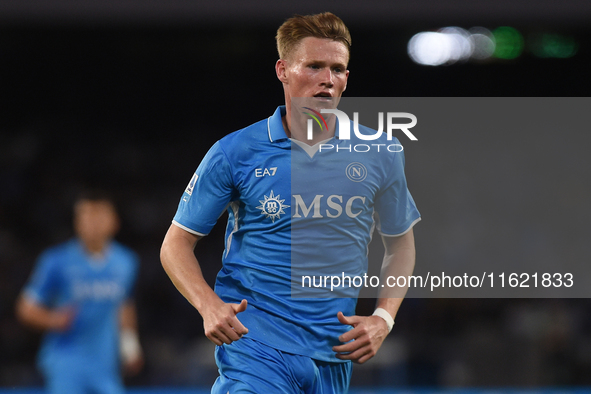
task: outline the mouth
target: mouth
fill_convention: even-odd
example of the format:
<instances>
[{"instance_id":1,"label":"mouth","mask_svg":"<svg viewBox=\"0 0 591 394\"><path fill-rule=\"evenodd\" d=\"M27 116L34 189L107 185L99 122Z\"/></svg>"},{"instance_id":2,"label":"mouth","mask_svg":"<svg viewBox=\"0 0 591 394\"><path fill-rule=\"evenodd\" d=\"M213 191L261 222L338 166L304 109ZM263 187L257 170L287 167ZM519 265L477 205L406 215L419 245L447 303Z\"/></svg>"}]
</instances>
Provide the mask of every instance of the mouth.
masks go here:
<instances>
[{"instance_id":1,"label":"mouth","mask_svg":"<svg viewBox=\"0 0 591 394\"><path fill-rule=\"evenodd\" d=\"M328 92L322 92L315 94L314 97L317 98L331 99L332 97L332 95Z\"/></svg>"}]
</instances>

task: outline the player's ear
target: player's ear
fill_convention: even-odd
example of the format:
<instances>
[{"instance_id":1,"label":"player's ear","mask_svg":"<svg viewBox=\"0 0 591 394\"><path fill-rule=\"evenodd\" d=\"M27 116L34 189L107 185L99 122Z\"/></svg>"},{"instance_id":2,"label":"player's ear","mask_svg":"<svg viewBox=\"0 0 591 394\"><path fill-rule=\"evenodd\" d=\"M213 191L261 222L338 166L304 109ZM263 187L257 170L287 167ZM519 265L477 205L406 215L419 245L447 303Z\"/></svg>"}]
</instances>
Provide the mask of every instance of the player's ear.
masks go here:
<instances>
[{"instance_id":1,"label":"player's ear","mask_svg":"<svg viewBox=\"0 0 591 394\"><path fill-rule=\"evenodd\" d=\"M346 90L348 78L349 76L349 71L347 68L345 78L345 86L343 90L343 92Z\"/></svg>"},{"instance_id":2,"label":"player's ear","mask_svg":"<svg viewBox=\"0 0 591 394\"><path fill-rule=\"evenodd\" d=\"M276 74L279 80L283 83L287 83L287 65L285 60L281 59L279 59L276 63L275 68L276 70Z\"/></svg>"},{"instance_id":3,"label":"player's ear","mask_svg":"<svg viewBox=\"0 0 591 394\"><path fill-rule=\"evenodd\" d=\"M119 232L121 224L121 220L117 212L114 207L112 205L108 213L108 223L109 221L108 237L113 237Z\"/></svg>"}]
</instances>

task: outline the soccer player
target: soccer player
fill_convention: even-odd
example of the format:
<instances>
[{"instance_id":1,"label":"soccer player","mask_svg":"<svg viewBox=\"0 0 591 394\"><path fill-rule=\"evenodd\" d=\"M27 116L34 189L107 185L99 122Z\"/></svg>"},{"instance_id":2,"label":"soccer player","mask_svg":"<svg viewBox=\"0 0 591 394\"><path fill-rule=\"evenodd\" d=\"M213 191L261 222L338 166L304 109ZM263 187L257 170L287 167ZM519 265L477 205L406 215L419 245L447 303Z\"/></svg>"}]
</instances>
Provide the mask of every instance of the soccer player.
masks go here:
<instances>
[{"instance_id":1,"label":"soccer player","mask_svg":"<svg viewBox=\"0 0 591 394\"><path fill-rule=\"evenodd\" d=\"M284 88L285 102L268 118L222 138L209 150L189 182L161 248L162 264L174 284L203 317L205 334L217 346L215 355L220 374L211 393L344 393L348 390L353 362L363 363L375 355L391 328L404 294L382 295L372 316L355 316L356 297L293 297L293 259L307 260L310 268L321 268L328 261L338 272L361 274L367 267L367 248L374 225L381 234L385 247L383 273L411 274L414 267L415 252L412 226L421 219L406 185L402 152L373 155L360 155L346 149L359 140L339 140L335 117L328 117L327 127L315 131L311 140L306 137L306 117L293 105L301 98L317 109L330 106L340 98L347 85L351 36L341 19L330 13L289 18L279 29L276 38L280 58L276 64L276 74ZM218 274L214 291L206 284L194 252L197 242L207 235L226 208L229 215L221 270ZM341 147L340 151L318 152L320 143ZM381 136L378 143L387 143ZM356 167L347 175L346 169Z\"/></svg>"},{"instance_id":2,"label":"soccer player","mask_svg":"<svg viewBox=\"0 0 591 394\"><path fill-rule=\"evenodd\" d=\"M99 191L87 191L78 198L74 206L74 227L77 237L47 250L40 257L33 272L16 305L17 316L24 324L46 331L37 361L50 393L94 393L113 394L124 393L120 367L120 355L127 373L136 374L143 365L143 357L137 334L136 310L132 298L132 290L138 267L138 259L133 251L111 239L119 228L119 219L113 204L107 195Z\"/></svg>"}]
</instances>

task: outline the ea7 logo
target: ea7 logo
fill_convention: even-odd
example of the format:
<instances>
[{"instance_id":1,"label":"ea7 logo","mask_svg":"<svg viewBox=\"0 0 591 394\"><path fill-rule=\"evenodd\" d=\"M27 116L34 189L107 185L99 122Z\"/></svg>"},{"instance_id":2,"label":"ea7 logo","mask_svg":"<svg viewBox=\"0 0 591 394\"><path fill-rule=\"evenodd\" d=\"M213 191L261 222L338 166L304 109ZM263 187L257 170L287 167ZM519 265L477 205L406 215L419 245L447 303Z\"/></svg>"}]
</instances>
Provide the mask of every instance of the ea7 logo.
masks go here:
<instances>
[{"instance_id":1,"label":"ea7 logo","mask_svg":"<svg viewBox=\"0 0 591 394\"><path fill-rule=\"evenodd\" d=\"M256 168L255 171L255 177L274 176L277 170L277 167L271 167L269 168Z\"/></svg>"},{"instance_id":2,"label":"ea7 logo","mask_svg":"<svg viewBox=\"0 0 591 394\"><path fill-rule=\"evenodd\" d=\"M414 141L419 140L408 130L417 124L417 120L416 116L410 113L402 112L388 112L386 116L387 118L387 124L386 131L388 140L392 140L392 130L402 130L409 139ZM339 139L351 140L350 120L347 114L342 111L335 109L321 109L319 113L327 113L336 115L339 126ZM384 113L379 111L378 115L379 126L376 133L372 135L366 135L359 132L359 112L353 112L353 127L355 135L362 140L376 140L382 135L384 127ZM307 136L308 140L313 140L313 124L312 119L308 119L307 126ZM394 123L393 120L398 118L409 119L411 123Z\"/></svg>"},{"instance_id":3,"label":"ea7 logo","mask_svg":"<svg viewBox=\"0 0 591 394\"><path fill-rule=\"evenodd\" d=\"M351 218L355 218L364 211L366 197L358 196L352 196L343 204L344 201L343 196L337 195L331 195L326 198L323 204L323 200L324 195L316 195L311 203L307 207L301 195L293 195L295 206L293 217L294 218L308 217L312 212L312 218L324 218L323 213L326 217L335 218L340 217L343 213L343 207L346 215ZM357 204L354 208L353 205L357 200ZM321 209L324 204L326 208L323 210Z\"/></svg>"}]
</instances>

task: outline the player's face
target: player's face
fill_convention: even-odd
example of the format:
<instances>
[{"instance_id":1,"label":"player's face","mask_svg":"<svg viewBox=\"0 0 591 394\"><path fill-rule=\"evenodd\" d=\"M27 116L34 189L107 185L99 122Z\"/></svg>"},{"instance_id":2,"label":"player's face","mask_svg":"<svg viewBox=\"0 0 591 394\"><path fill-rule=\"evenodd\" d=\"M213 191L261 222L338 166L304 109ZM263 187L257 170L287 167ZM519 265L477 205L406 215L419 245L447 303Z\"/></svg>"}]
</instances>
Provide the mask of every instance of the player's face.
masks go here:
<instances>
[{"instance_id":1,"label":"player's face","mask_svg":"<svg viewBox=\"0 0 591 394\"><path fill-rule=\"evenodd\" d=\"M76 205L74 211L74 225L76 232L81 239L87 243L102 243L114 236L118 229L119 221L114 208L110 202L106 201L101 201L81 200Z\"/></svg>"},{"instance_id":2,"label":"player's face","mask_svg":"<svg viewBox=\"0 0 591 394\"><path fill-rule=\"evenodd\" d=\"M347 68L349 55L346 47L343 43L329 39L307 37L302 39L296 49L287 60L278 60L277 71L279 79L283 82L287 101L297 97L314 97L319 101L330 101L330 98L340 98L346 88L349 72Z\"/></svg>"}]
</instances>

